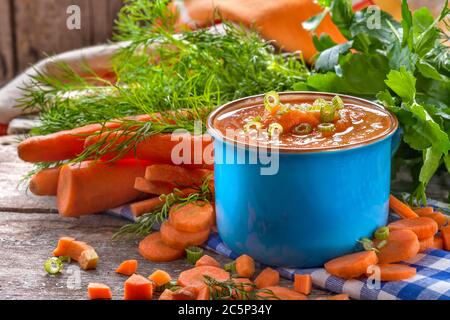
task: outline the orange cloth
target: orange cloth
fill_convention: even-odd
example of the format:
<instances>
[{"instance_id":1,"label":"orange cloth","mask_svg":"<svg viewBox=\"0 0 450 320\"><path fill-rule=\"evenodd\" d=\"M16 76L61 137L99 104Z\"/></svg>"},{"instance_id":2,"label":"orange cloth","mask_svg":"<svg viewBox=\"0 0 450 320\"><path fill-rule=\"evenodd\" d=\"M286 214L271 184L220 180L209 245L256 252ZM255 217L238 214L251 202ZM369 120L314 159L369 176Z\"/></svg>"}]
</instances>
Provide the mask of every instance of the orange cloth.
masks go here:
<instances>
[{"instance_id":1,"label":"orange cloth","mask_svg":"<svg viewBox=\"0 0 450 320\"><path fill-rule=\"evenodd\" d=\"M308 60L316 53L312 40L311 34L302 28L301 23L311 17L323 11L313 0L202 0L186 0L172 2L178 13L178 26L205 27L214 24L219 17L229 21L245 25L256 30L267 40L274 40L277 46L286 51L302 51L304 58ZM319 35L324 32L328 34L337 42L343 42L345 40L331 20L328 15L322 22L316 31Z\"/></svg>"}]
</instances>

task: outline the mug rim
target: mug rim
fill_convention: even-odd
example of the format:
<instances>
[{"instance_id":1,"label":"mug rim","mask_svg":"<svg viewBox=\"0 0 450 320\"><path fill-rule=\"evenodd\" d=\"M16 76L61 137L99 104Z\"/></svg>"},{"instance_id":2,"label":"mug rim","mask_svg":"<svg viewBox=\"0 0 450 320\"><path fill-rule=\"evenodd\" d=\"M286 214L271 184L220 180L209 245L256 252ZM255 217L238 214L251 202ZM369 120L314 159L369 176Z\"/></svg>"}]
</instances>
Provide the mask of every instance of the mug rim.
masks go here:
<instances>
[{"instance_id":1,"label":"mug rim","mask_svg":"<svg viewBox=\"0 0 450 320\"><path fill-rule=\"evenodd\" d=\"M374 144L391 136L397 131L399 125L398 120L392 113L382 106L369 100L347 95L326 92L306 91L287 91L283 92L279 92L280 100L284 97L293 96L294 99L297 96L318 96L314 98L332 98L337 95L346 103L352 103L381 111L388 115L390 119L390 128L380 135L367 140L342 146L321 148L321 147L300 148L285 146L275 148L278 153L309 153L328 152L352 149L369 145ZM219 130L214 125L214 120L220 115L231 110L235 110L254 105L261 102L259 100L264 98L264 94L258 94L234 100L218 107L209 114L206 122L206 126L209 134L216 139L219 138L224 142L231 143L243 148L248 149L266 148L270 150L272 146L257 145L253 145L228 138Z\"/></svg>"}]
</instances>

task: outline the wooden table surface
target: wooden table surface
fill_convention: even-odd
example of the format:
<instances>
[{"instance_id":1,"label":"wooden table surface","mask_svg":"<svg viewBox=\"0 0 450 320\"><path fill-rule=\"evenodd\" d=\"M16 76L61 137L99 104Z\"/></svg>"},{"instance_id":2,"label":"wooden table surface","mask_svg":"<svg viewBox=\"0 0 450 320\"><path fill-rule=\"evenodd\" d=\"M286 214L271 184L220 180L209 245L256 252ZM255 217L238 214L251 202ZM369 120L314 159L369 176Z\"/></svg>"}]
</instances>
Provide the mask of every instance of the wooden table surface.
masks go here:
<instances>
[{"instance_id":1,"label":"wooden table surface","mask_svg":"<svg viewBox=\"0 0 450 320\"><path fill-rule=\"evenodd\" d=\"M127 222L118 218L106 215L96 215L79 218L62 218L57 213L54 197L38 197L26 192L26 187L18 184L21 178L32 166L19 160L16 154L17 136L0 137L0 299L87 299L86 289L89 282L100 282L111 286L115 300L123 297L123 283L126 278L113 272L120 262L127 259L137 259L139 263L138 273L146 276L158 268L166 270L175 278L182 271L192 267L183 259L168 263L153 263L140 257L137 248L137 241L127 240L111 242L111 237L116 230ZM47 275L43 268L43 264L55 247L60 236L72 236L89 243L95 248L100 257L98 269L90 271L80 270L75 262L65 266L61 275L53 276ZM223 263L227 263L230 259L211 252L207 253ZM311 297L321 296L331 294L320 290L314 290ZM282 285L291 286L292 282L282 278Z\"/></svg>"}]
</instances>

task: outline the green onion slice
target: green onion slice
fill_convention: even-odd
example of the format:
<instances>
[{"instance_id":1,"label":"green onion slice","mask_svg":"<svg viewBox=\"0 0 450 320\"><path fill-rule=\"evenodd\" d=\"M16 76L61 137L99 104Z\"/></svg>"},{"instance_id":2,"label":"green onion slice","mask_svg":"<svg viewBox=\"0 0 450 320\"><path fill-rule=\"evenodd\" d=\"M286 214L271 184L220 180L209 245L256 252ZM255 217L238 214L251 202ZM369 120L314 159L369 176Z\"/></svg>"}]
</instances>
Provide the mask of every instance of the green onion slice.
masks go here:
<instances>
[{"instance_id":1,"label":"green onion slice","mask_svg":"<svg viewBox=\"0 0 450 320\"><path fill-rule=\"evenodd\" d=\"M321 122L328 123L330 123L334 121L335 114L336 108L333 106L329 104L326 104L322 106L320 110L320 118Z\"/></svg>"},{"instance_id":2,"label":"green onion slice","mask_svg":"<svg viewBox=\"0 0 450 320\"><path fill-rule=\"evenodd\" d=\"M319 124L317 128L318 128L320 132L331 132L335 130L335 125L331 123L322 123L320 124Z\"/></svg>"},{"instance_id":3,"label":"green onion slice","mask_svg":"<svg viewBox=\"0 0 450 320\"><path fill-rule=\"evenodd\" d=\"M320 99L316 99L313 103L313 106L311 107L319 108L328 104L326 100L322 98L318 98Z\"/></svg>"},{"instance_id":4,"label":"green onion slice","mask_svg":"<svg viewBox=\"0 0 450 320\"><path fill-rule=\"evenodd\" d=\"M254 120L247 122L244 126L244 132L248 133L251 129L259 130L260 129L263 127L262 123L258 121Z\"/></svg>"},{"instance_id":5,"label":"green onion slice","mask_svg":"<svg viewBox=\"0 0 450 320\"><path fill-rule=\"evenodd\" d=\"M274 91L273 91L266 93L264 96L264 105L266 109L266 110L271 111L272 109L280 104L280 99L278 93Z\"/></svg>"},{"instance_id":6,"label":"green onion slice","mask_svg":"<svg viewBox=\"0 0 450 320\"><path fill-rule=\"evenodd\" d=\"M268 131L269 137L272 137L281 135L283 131L283 127L278 123L271 123L269 126Z\"/></svg>"},{"instance_id":7,"label":"green onion slice","mask_svg":"<svg viewBox=\"0 0 450 320\"><path fill-rule=\"evenodd\" d=\"M229 272L234 273L236 272L236 262L234 261L232 261L224 265L224 270Z\"/></svg>"},{"instance_id":8,"label":"green onion slice","mask_svg":"<svg viewBox=\"0 0 450 320\"><path fill-rule=\"evenodd\" d=\"M379 250L375 247L373 245L373 241L371 239L367 238L364 238L362 239L357 242L361 243L365 251L372 251L379 252Z\"/></svg>"},{"instance_id":9,"label":"green onion slice","mask_svg":"<svg viewBox=\"0 0 450 320\"><path fill-rule=\"evenodd\" d=\"M312 127L309 123L301 123L293 128L293 133L299 135L306 135L312 132L313 128Z\"/></svg>"},{"instance_id":10,"label":"green onion slice","mask_svg":"<svg viewBox=\"0 0 450 320\"><path fill-rule=\"evenodd\" d=\"M344 108L344 104L342 99L338 96L335 96L332 100L332 105L337 109L335 110L339 110L343 108Z\"/></svg>"},{"instance_id":11,"label":"green onion slice","mask_svg":"<svg viewBox=\"0 0 450 320\"><path fill-rule=\"evenodd\" d=\"M188 262L192 264L194 264L203 256L203 252L204 252L202 248L194 246L190 246L185 249Z\"/></svg>"},{"instance_id":12,"label":"green onion slice","mask_svg":"<svg viewBox=\"0 0 450 320\"><path fill-rule=\"evenodd\" d=\"M60 273L62 269L63 265L62 261L58 258L56 257L52 257L45 261L44 266L45 271L49 274L52 275L54 275Z\"/></svg>"},{"instance_id":13,"label":"green onion slice","mask_svg":"<svg viewBox=\"0 0 450 320\"><path fill-rule=\"evenodd\" d=\"M389 235L389 228L385 226L377 229L374 234L374 237L379 240L384 240L388 239Z\"/></svg>"}]
</instances>

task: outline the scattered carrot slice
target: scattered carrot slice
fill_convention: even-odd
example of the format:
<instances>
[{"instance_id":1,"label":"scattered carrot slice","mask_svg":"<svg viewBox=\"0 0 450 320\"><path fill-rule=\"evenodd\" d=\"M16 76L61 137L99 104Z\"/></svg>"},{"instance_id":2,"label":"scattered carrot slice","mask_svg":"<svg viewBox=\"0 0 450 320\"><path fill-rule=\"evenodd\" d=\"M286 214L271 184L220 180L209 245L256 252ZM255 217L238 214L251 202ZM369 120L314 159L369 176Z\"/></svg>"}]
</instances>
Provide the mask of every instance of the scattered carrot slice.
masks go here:
<instances>
[{"instance_id":1,"label":"scattered carrot slice","mask_svg":"<svg viewBox=\"0 0 450 320\"><path fill-rule=\"evenodd\" d=\"M213 222L213 213L214 209L208 202L201 201L194 202L179 206L173 206L170 211L169 216L169 223L176 229L180 231L189 232L198 232L203 231L208 229L212 226Z\"/></svg>"},{"instance_id":2,"label":"scattered carrot slice","mask_svg":"<svg viewBox=\"0 0 450 320\"><path fill-rule=\"evenodd\" d=\"M112 299L112 294L110 289L107 285L99 283L89 283L88 286L88 295L89 299L93 300L98 299Z\"/></svg>"},{"instance_id":3,"label":"scattered carrot slice","mask_svg":"<svg viewBox=\"0 0 450 320\"><path fill-rule=\"evenodd\" d=\"M412 267L406 265L400 264L379 264L378 266L380 270L380 280L383 281L399 281L408 279L416 275L416 269Z\"/></svg>"},{"instance_id":4,"label":"scattered carrot slice","mask_svg":"<svg viewBox=\"0 0 450 320\"><path fill-rule=\"evenodd\" d=\"M417 236L419 240L429 238L434 236L438 230L438 226L436 222L432 219L427 217L417 217L419 218L407 219L401 219L391 223L388 226L390 231L403 230L410 230L414 232Z\"/></svg>"},{"instance_id":5,"label":"scattered carrot slice","mask_svg":"<svg viewBox=\"0 0 450 320\"><path fill-rule=\"evenodd\" d=\"M198 295L199 289L195 287L191 287L187 286L185 287L183 287L173 292L172 297L173 295L173 300L196 300Z\"/></svg>"},{"instance_id":6,"label":"scattered carrot slice","mask_svg":"<svg viewBox=\"0 0 450 320\"><path fill-rule=\"evenodd\" d=\"M210 229L205 230L193 233L180 231L176 229L168 222L164 222L161 226L160 231L162 241L167 245L173 248L179 249L183 249L189 246L197 246L203 244L208 238L210 233Z\"/></svg>"},{"instance_id":7,"label":"scattered carrot slice","mask_svg":"<svg viewBox=\"0 0 450 320\"><path fill-rule=\"evenodd\" d=\"M163 270L157 269L148 277L151 281L155 282L155 284L159 287L164 285L171 281L171 277L167 272Z\"/></svg>"},{"instance_id":8,"label":"scattered carrot slice","mask_svg":"<svg viewBox=\"0 0 450 320\"><path fill-rule=\"evenodd\" d=\"M364 274L369 266L374 265L378 263L378 259L376 253L373 251L363 251L342 256L329 261L324 265L327 272L338 277L346 279L356 278Z\"/></svg>"},{"instance_id":9,"label":"scattered carrot slice","mask_svg":"<svg viewBox=\"0 0 450 320\"><path fill-rule=\"evenodd\" d=\"M181 272L177 281L179 285L184 287L188 286L193 287L200 288L205 285L204 278L205 275L209 276L219 281L224 281L229 279L230 277L229 273L222 269L217 267L209 266L201 266L199 267L195 267Z\"/></svg>"},{"instance_id":10,"label":"scattered carrot slice","mask_svg":"<svg viewBox=\"0 0 450 320\"><path fill-rule=\"evenodd\" d=\"M121 263L115 271L117 273L125 275L130 276L135 273L136 273L138 266L138 261L133 259L131 260L126 260Z\"/></svg>"},{"instance_id":11,"label":"scattered carrot slice","mask_svg":"<svg viewBox=\"0 0 450 320\"><path fill-rule=\"evenodd\" d=\"M204 255L196 262L195 266L197 267L204 266L210 266L219 267L221 266L219 262L215 259L212 257L208 255Z\"/></svg>"},{"instance_id":12,"label":"scattered carrot slice","mask_svg":"<svg viewBox=\"0 0 450 320\"><path fill-rule=\"evenodd\" d=\"M441 235L443 242L443 246L444 250L449 251L450 251L450 226L446 226L441 229Z\"/></svg>"},{"instance_id":13,"label":"scattered carrot slice","mask_svg":"<svg viewBox=\"0 0 450 320\"><path fill-rule=\"evenodd\" d=\"M78 262L80 266L84 270L95 269L97 265L99 258L93 247L84 242L75 240L75 238L63 237L59 239L57 247L53 252L53 256L68 256L72 259Z\"/></svg>"},{"instance_id":14,"label":"scattered carrot slice","mask_svg":"<svg viewBox=\"0 0 450 320\"><path fill-rule=\"evenodd\" d=\"M389 207L396 213L403 218L407 219L412 218L417 218L418 214L412 210L409 206L404 203L391 194L389 198Z\"/></svg>"},{"instance_id":15,"label":"scattered carrot slice","mask_svg":"<svg viewBox=\"0 0 450 320\"><path fill-rule=\"evenodd\" d=\"M312 289L312 279L311 275L307 274L295 274L294 277L294 290L297 292L307 295L309 295Z\"/></svg>"},{"instance_id":16,"label":"scattered carrot slice","mask_svg":"<svg viewBox=\"0 0 450 320\"><path fill-rule=\"evenodd\" d=\"M172 248L168 246L162 241L161 236L159 232L154 232L142 240L139 244L139 253L145 258L153 262L167 262L175 260L181 258L184 254L184 250L176 249Z\"/></svg>"},{"instance_id":17,"label":"scattered carrot slice","mask_svg":"<svg viewBox=\"0 0 450 320\"><path fill-rule=\"evenodd\" d=\"M152 282L148 279L140 275L134 274L126 280L124 286L124 300L151 300L153 295L153 287Z\"/></svg>"},{"instance_id":18,"label":"scattered carrot slice","mask_svg":"<svg viewBox=\"0 0 450 320\"><path fill-rule=\"evenodd\" d=\"M60 171L60 167L54 168L44 169L33 175L29 183L29 188L32 193L36 195L43 196L55 196L57 193L59 175Z\"/></svg>"},{"instance_id":19,"label":"scattered carrot slice","mask_svg":"<svg viewBox=\"0 0 450 320\"><path fill-rule=\"evenodd\" d=\"M173 291L169 290L171 289L166 289L160 294L162 295L160 295L158 300L174 300L173 297Z\"/></svg>"},{"instance_id":20,"label":"scattered carrot slice","mask_svg":"<svg viewBox=\"0 0 450 320\"><path fill-rule=\"evenodd\" d=\"M279 272L269 267L267 267L259 273L257 277L255 278L254 282L257 288L271 287L276 286L279 284Z\"/></svg>"},{"instance_id":21,"label":"scattered carrot slice","mask_svg":"<svg viewBox=\"0 0 450 320\"><path fill-rule=\"evenodd\" d=\"M57 246L53 251L53 255L56 256L56 257L65 255L69 250L70 246L71 246L73 241L75 241L75 238L71 237L61 237L58 241Z\"/></svg>"},{"instance_id":22,"label":"scattered carrot slice","mask_svg":"<svg viewBox=\"0 0 450 320\"><path fill-rule=\"evenodd\" d=\"M410 230L396 230L390 232L387 241L386 245L379 249L381 251L378 253L379 263L382 264L393 263L402 261L410 259L417 255L419 251L420 247L419 241L416 234ZM379 241L375 241L376 246Z\"/></svg>"},{"instance_id":23,"label":"scattered carrot slice","mask_svg":"<svg viewBox=\"0 0 450 320\"><path fill-rule=\"evenodd\" d=\"M431 237L420 240L419 239L419 243L420 247L419 252L423 252L426 251L426 250L434 247L434 236L431 236Z\"/></svg>"},{"instance_id":24,"label":"scattered carrot slice","mask_svg":"<svg viewBox=\"0 0 450 320\"><path fill-rule=\"evenodd\" d=\"M269 290L273 293L272 294L263 291L259 292L259 296L267 298L269 300L277 300L276 297L277 299L284 300L307 300L307 296L303 294L287 288L278 286L269 286L262 289ZM271 295L275 296L276 298L272 298Z\"/></svg>"},{"instance_id":25,"label":"scattered carrot slice","mask_svg":"<svg viewBox=\"0 0 450 320\"><path fill-rule=\"evenodd\" d=\"M254 259L249 256L244 254L244 255L239 256L236 260L236 272L240 277L251 278L253 275L255 271L255 264Z\"/></svg>"}]
</instances>

